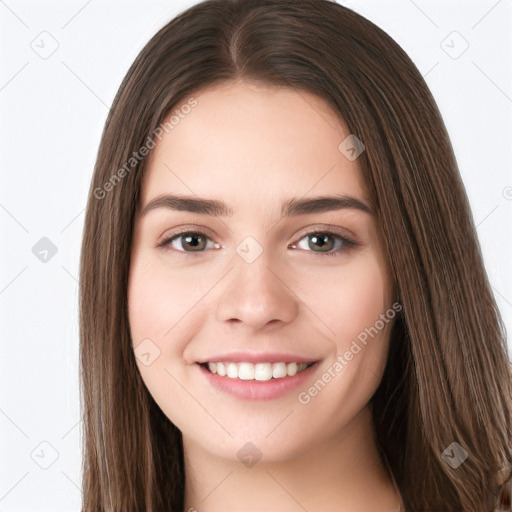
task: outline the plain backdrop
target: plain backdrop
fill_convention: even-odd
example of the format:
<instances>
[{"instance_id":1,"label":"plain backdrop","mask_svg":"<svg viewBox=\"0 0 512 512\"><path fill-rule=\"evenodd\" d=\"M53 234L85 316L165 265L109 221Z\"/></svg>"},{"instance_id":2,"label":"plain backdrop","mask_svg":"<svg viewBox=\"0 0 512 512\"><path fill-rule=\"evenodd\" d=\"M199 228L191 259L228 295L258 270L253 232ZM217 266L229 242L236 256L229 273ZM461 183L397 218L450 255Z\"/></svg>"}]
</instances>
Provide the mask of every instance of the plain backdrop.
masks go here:
<instances>
[{"instance_id":1,"label":"plain backdrop","mask_svg":"<svg viewBox=\"0 0 512 512\"><path fill-rule=\"evenodd\" d=\"M0 158L1 166L0 211L1 241L0 308L2 325L0 391L0 511L80 511L80 419L78 385L78 265L86 199L101 133L111 102L129 66L154 32L195 1L46 1L0 0ZM489 278L509 333L512 329L512 279L510 269L512 250L512 125L511 121L512 1L341 0L385 30L404 48L425 78L436 99L448 129L473 212Z\"/></svg>"}]
</instances>

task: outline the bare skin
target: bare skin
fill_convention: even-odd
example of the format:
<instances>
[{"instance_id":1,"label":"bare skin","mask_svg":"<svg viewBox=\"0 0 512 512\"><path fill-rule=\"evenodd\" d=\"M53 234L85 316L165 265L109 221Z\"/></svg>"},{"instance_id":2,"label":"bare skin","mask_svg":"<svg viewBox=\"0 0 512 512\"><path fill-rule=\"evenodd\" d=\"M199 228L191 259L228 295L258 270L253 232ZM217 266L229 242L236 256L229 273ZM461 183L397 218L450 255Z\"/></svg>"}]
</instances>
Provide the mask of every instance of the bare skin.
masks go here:
<instances>
[{"instance_id":1,"label":"bare skin","mask_svg":"<svg viewBox=\"0 0 512 512\"><path fill-rule=\"evenodd\" d=\"M374 215L353 207L282 217L281 205L292 198L305 199L319 196L347 195L369 205L357 159L352 161L337 147L349 134L344 122L318 97L301 91L237 82L213 86L193 96L198 103L152 150L141 193L142 208L162 194L177 194L223 201L233 212L231 216L218 216L159 207L137 214L132 249L128 298L130 324L134 350L145 340L159 355L147 366L136 360L144 382L163 412L183 433L186 472L185 511L213 512L278 510L284 512L312 512L399 511L400 497L378 457L368 402L376 390L384 370L389 343L390 319L336 371L334 363L351 349L354 341L393 307L393 286ZM213 388L198 363L235 350L253 353L281 351L318 361L301 387L271 400L243 399ZM158 245L182 229L203 233L201 250L195 250L186 236L176 236L164 246ZM252 255L262 252L250 263L235 249L250 235L250 245L241 245ZM322 233L327 229L335 232L321 245L307 234ZM309 389L326 374L332 376L320 391L309 393ZM347 246L340 237L352 239L357 245ZM251 463L242 455L249 451Z\"/></svg>"}]
</instances>

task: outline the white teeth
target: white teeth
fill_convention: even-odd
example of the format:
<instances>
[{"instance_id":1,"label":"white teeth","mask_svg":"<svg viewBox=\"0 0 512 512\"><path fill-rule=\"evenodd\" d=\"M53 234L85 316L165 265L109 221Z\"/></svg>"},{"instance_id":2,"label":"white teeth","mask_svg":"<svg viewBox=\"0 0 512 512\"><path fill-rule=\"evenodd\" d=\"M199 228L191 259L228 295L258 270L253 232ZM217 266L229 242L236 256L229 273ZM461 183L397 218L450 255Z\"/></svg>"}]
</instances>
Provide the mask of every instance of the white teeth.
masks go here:
<instances>
[{"instance_id":1,"label":"white teeth","mask_svg":"<svg viewBox=\"0 0 512 512\"><path fill-rule=\"evenodd\" d=\"M236 363L229 362L227 366L227 376L231 378L237 378L238 376L238 369Z\"/></svg>"},{"instance_id":2,"label":"white teeth","mask_svg":"<svg viewBox=\"0 0 512 512\"><path fill-rule=\"evenodd\" d=\"M286 376L287 374L287 367L285 363L276 363L273 368L273 377L276 378L282 378Z\"/></svg>"},{"instance_id":3,"label":"white teeth","mask_svg":"<svg viewBox=\"0 0 512 512\"><path fill-rule=\"evenodd\" d=\"M254 364L243 362L244 363L240 363L238 370L238 377L242 380L253 380L255 376L255 371ZM236 364L232 363L233 364L234 364L236 368Z\"/></svg>"},{"instance_id":4,"label":"white teeth","mask_svg":"<svg viewBox=\"0 0 512 512\"><path fill-rule=\"evenodd\" d=\"M241 380L248 380L267 381L273 378L276 379L283 378L287 376L292 376L304 370L308 367L308 363L300 363L292 362L287 364L283 362L275 363L257 363L255 364L247 362L233 363L235 362L208 362L207 366L210 372L218 374L220 376L226 376L230 378L237 378Z\"/></svg>"},{"instance_id":5,"label":"white teeth","mask_svg":"<svg viewBox=\"0 0 512 512\"><path fill-rule=\"evenodd\" d=\"M298 370L298 366L297 363L292 362L287 365L287 372L289 376L292 376L296 374Z\"/></svg>"},{"instance_id":6,"label":"white teeth","mask_svg":"<svg viewBox=\"0 0 512 512\"><path fill-rule=\"evenodd\" d=\"M258 363L255 365L255 369L254 374L255 380L262 381L266 381L271 379L273 375L272 374L272 368L270 364L268 363Z\"/></svg>"},{"instance_id":7,"label":"white teeth","mask_svg":"<svg viewBox=\"0 0 512 512\"><path fill-rule=\"evenodd\" d=\"M217 364L216 362L216 370L218 375L220 376L224 376L226 375L226 371L225 366L222 362L218 362ZM215 364L214 362L213 364Z\"/></svg>"}]
</instances>

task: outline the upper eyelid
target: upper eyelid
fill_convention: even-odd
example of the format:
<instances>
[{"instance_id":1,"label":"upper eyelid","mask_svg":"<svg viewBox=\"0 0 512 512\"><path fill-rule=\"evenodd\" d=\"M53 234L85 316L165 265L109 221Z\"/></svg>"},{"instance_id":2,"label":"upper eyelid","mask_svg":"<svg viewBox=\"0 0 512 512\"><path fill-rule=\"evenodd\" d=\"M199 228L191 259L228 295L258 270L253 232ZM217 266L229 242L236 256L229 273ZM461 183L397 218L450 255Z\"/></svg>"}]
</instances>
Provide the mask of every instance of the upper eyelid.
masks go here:
<instances>
[{"instance_id":1,"label":"upper eyelid","mask_svg":"<svg viewBox=\"0 0 512 512\"><path fill-rule=\"evenodd\" d=\"M300 230L298 235L295 235L300 239L309 234L314 233L320 233L329 232L333 234L341 237L355 240L356 237L348 230L339 226L321 225L304 228L304 230Z\"/></svg>"},{"instance_id":2,"label":"upper eyelid","mask_svg":"<svg viewBox=\"0 0 512 512\"><path fill-rule=\"evenodd\" d=\"M349 230L340 226L334 226L322 224L315 225L301 229L296 236L301 238L312 233L316 233L331 232L342 237L351 238L356 238L354 234ZM213 240L214 236L208 228L204 227L185 227L183 228L178 228L179 230L168 235L162 235L160 239L164 240L176 237L180 235L192 233L206 235ZM342 233L346 231L346 234Z\"/></svg>"}]
</instances>

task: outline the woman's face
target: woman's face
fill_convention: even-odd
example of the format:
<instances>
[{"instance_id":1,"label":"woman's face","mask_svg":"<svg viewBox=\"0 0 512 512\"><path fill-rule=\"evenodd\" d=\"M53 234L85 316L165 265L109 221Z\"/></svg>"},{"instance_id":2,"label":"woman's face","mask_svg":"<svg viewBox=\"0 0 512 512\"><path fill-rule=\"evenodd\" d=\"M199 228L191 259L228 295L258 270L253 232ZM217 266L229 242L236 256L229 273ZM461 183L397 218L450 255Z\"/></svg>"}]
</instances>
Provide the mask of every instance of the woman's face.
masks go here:
<instances>
[{"instance_id":1,"label":"woman's face","mask_svg":"<svg viewBox=\"0 0 512 512\"><path fill-rule=\"evenodd\" d=\"M198 446L210 454L235 460L263 456L267 461L284 460L309 451L357 422L380 381L387 356L389 332L396 311L392 307L392 285L375 219L363 206L369 206L356 156L362 148L354 145L344 124L321 99L305 92L238 82L214 86L175 107L173 125L151 151L136 218L129 281L129 320L137 365L148 390L167 417L182 431L184 442ZM320 196L334 199L314 202ZM217 374L207 370L210 361Z\"/></svg>"}]
</instances>

